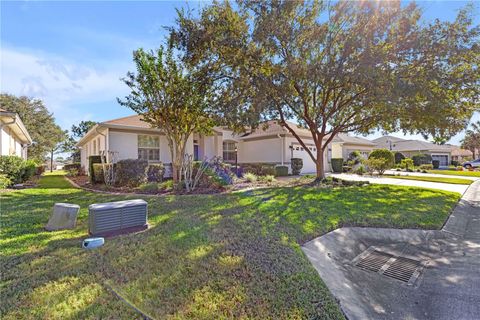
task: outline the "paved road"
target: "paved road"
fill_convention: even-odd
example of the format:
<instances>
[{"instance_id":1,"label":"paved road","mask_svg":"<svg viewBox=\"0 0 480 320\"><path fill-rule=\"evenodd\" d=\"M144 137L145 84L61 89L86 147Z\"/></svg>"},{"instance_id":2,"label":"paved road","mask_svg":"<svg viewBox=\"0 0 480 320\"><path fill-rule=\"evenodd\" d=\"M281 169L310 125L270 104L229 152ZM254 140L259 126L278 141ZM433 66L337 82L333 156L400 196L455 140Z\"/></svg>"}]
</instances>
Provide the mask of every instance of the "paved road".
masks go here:
<instances>
[{"instance_id":1,"label":"paved road","mask_svg":"<svg viewBox=\"0 0 480 320\"><path fill-rule=\"evenodd\" d=\"M457 319L461 320L480 319L480 180L473 183L467 190L442 230L410 230L363 228L341 228L308 242L302 248L305 253L333 294L340 302L342 308L349 319L427 319L444 320ZM389 262L392 269L395 261L401 261L394 257L402 257L415 260L425 267L416 269L421 273L416 277L409 278L411 285L388 276ZM384 264L380 264L379 271L375 272L358 267L354 259L374 249L395 256Z\"/></svg>"},{"instance_id":2,"label":"paved road","mask_svg":"<svg viewBox=\"0 0 480 320\"><path fill-rule=\"evenodd\" d=\"M409 186L421 187L428 188L437 189L456 192L463 194L467 189L469 185L452 184L413 180L398 179L385 177L373 177L361 176L353 174L349 174L341 173L339 174L333 173L329 176L335 177L346 180L363 181L369 181L370 183Z\"/></svg>"}]
</instances>

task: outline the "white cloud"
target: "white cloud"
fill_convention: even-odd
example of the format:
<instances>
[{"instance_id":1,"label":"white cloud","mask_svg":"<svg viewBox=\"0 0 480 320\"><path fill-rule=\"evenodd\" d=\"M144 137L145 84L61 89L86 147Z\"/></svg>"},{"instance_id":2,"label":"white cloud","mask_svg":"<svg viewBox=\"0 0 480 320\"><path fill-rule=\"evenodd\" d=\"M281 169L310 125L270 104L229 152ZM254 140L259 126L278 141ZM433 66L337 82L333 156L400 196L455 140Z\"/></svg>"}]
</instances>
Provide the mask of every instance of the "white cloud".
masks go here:
<instances>
[{"instance_id":1,"label":"white cloud","mask_svg":"<svg viewBox=\"0 0 480 320\"><path fill-rule=\"evenodd\" d=\"M91 118L91 114L86 114L77 108L72 107L72 105L78 106L82 104L99 103L106 100L110 105L116 97L124 95L127 89L124 83L120 80L130 68L130 64L119 62L103 62L101 71L90 65L82 64L57 56L43 52L31 52L9 47L1 47L1 72L0 81L1 91L18 95L25 95L43 100L48 108L52 111L62 127L68 128L74 123Z\"/></svg>"}]
</instances>

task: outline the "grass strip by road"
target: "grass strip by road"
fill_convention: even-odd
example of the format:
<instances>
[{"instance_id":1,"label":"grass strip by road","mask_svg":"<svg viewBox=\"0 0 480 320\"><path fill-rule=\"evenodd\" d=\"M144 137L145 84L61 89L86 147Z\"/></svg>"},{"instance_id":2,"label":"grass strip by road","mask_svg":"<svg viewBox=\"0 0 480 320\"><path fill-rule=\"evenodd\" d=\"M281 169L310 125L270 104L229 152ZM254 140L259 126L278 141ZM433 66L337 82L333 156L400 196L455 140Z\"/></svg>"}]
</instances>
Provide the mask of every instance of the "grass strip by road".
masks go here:
<instances>
[{"instance_id":1,"label":"grass strip by road","mask_svg":"<svg viewBox=\"0 0 480 320\"><path fill-rule=\"evenodd\" d=\"M2 272L0 314L1 319L134 319L140 316L112 293L105 284L115 284L115 291L137 308L158 319L172 318L179 319L306 319L343 319L342 313L320 277L301 251L301 244L341 226L362 226L437 229L441 227L459 198L458 193L430 189L374 184L362 187L329 188L307 187L293 187L261 189L229 194L180 196L143 197L149 203L149 229L141 233L107 239L104 247L88 251L81 249L81 240L87 237L88 204L129 199L134 197L94 193L74 188L59 175L48 175L41 178L39 187L0 194L2 226L0 230L0 265ZM50 232L43 230L55 202L77 203L81 206L76 229Z\"/></svg>"},{"instance_id":2,"label":"grass strip by road","mask_svg":"<svg viewBox=\"0 0 480 320\"><path fill-rule=\"evenodd\" d=\"M434 177L425 176L403 175L385 175L385 177L397 179L411 180L422 181L432 182L443 183L453 184L470 185L473 181L474 180L456 178Z\"/></svg>"},{"instance_id":3,"label":"grass strip by road","mask_svg":"<svg viewBox=\"0 0 480 320\"><path fill-rule=\"evenodd\" d=\"M428 173L438 174L447 175L466 176L473 177L479 177L480 179L480 171L465 171L445 170L428 170Z\"/></svg>"}]
</instances>

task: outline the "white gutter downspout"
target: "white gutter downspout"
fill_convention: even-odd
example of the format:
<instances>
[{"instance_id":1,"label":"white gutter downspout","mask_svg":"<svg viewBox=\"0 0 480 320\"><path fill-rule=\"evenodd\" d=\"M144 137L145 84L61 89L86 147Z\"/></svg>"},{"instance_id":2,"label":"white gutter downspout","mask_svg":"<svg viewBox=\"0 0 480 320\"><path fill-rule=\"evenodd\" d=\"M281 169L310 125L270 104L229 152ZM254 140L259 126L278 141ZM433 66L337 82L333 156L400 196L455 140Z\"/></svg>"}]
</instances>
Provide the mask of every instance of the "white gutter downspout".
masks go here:
<instances>
[{"instance_id":1,"label":"white gutter downspout","mask_svg":"<svg viewBox=\"0 0 480 320\"><path fill-rule=\"evenodd\" d=\"M284 146L285 148L284 143L284 137L283 137L279 134L277 134L277 137L281 139L281 165L284 166L284 161L285 151Z\"/></svg>"}]
</instances>

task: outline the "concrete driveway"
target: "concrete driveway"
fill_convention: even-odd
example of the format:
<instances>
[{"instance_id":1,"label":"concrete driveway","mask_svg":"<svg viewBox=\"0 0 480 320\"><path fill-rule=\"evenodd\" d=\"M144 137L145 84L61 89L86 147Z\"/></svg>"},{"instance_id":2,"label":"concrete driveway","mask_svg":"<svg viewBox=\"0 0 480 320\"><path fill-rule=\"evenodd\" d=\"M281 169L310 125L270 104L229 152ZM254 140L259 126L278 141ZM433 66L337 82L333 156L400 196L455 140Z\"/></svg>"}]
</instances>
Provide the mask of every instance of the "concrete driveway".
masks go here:
<instances>
[{"instance_id":1,"label":"concrete driveway","mask_svg":"<svg viewBox=\"0 0 480 320\"><path fill-rule=\"evenodd\" d=\"M480 181L476 181L466 191L442 230L412 230L361 228L340 228L305 244L302 249L333 294L339 301L342 309L349 319L433 319L437 320L464 319L480 319Z\"/></svg>"},{"instance_id":2,"label":"concrete driveway","mask_svg":"<svg viewBox=\"0 0 480 320\"><path fill-rule=\"evenodd\" d=\"M336 173L332 173L328 175L334 177L346 180L363 181L369 181L370 183L409 186L421 187L428 188L437 189L456 192L462 194L466 191L469 186L467 185L454 184L423 181L390 178L383 176L361 176L354 174ZM464 178L458 176L455 178ZM475 178L471 180L477 180Z\"/></svg>"}]
</instances>

